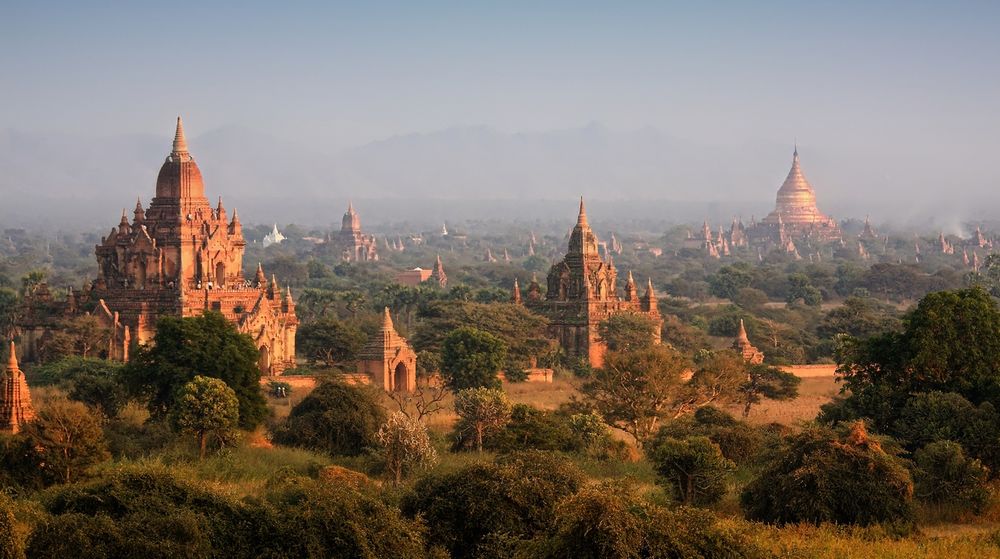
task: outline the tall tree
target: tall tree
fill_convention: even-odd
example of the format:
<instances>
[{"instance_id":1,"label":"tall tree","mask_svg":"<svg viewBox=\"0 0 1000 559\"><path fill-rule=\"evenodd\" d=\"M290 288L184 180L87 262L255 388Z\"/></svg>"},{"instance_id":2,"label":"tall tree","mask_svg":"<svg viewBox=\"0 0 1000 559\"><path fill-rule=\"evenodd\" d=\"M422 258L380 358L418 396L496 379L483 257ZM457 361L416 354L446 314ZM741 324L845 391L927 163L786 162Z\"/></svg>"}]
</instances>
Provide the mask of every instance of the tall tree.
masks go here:
<instances>
[{"instance_id":1,"label":"tall tree","mask_svg":"<svg viewBox=\"0 0 1000 559\"><path fill-rule=\"evenodd\" d=\"M196 435L198 442L200 459L204 459L209 436L224 442L230 438L238 423L238 412L239 404L235 392L221 380L198 375L183 386L176 397L171 416L174 427L179 431Z\"/></svg>"},{"instance_id":2,"label":"tall tree","mask_svg":"<svg viewBox=\"0 0 1000 559\"><path fill-rule=\"evenodd\" d=\"M147 346L141 346L123 372L132 392L149 398L151 411L156 416L164 416L173 404L178 389L198 375L220 379L233 389L239 401L239 426L248 430L261 423L267 414L266 402L259 383L261 374L257 365L258 353L251 336L237 331L235 326L220 313L207 312L201 316L190 318L164 317L158 319L154 344Z\"/></svg>"},{"instance_id":3,"label":"tall tree","mask_svg":"<svg viewBox=\"0 0 1000 559\"><path fill-rule=\"evenodd\" d=\"M35 420L26 424L24 434L31 442L42 470L50 480L62 483L69 483L78 479L85 470L109 457L102 429L98 418L82 403L58 398L50 401L43 407L39 409Z\"/></svg>"},{"instance_id":4,"label":"tall tree","mask_svg":"<svg viewBox=\"0 0 1000 559\"><path fill-rule=\"evenodd\" d=\"M604 367L594 371L593 378L582 387L585 401L601 414L609 425L620 429L631 435L638 446L642 446L656 430L660 421L677 413L677 401L684 396L687 382L682 378L689 367L688 361L678 351L663 346L653 346L643 350L628 352L609 352L606 356Z\"/></svg>"},{"instance_id":5,"label":"tall tree","mask_svg":"<svg viewBox=\"0 0 1000 559\"><path fill-rule=\"evenodd\" d=\"M599 336L611 351L623 351L645 349L655 344L654 334L657 326L652 319L637 313L619 313L613 315L599 324L598 329Z\"/></svg>"},{"instance_id":6,"label":"tall tree","mask_svg":"<svg viewBox=\"0 0 1000 559\"><path fill-rule=\"evenodd\" d=\"M497 374L504 365L507 357L507 346L502 340L486 332L474 328L464 327L452 331L445 339L442 345L441 366L443 378L449 388L456 391L468 388L485 387L491 388L500 386Z\"/></svg>"},{"instance_id":7,"label":"tall tree","mask_svg":"<svg viewBox=\"0 0 1000 559\"><path fill-rule=\"evenodd\" d=\"M483 442L485 438L503 429L510 419L512 411L512 405L507 396L501 389L476 387L461 390L455 394L455 409L460 419L460 424L455 428L460 432L464 431L472 434L478 451L483 451Z\"/></svg>"}]
</instances>

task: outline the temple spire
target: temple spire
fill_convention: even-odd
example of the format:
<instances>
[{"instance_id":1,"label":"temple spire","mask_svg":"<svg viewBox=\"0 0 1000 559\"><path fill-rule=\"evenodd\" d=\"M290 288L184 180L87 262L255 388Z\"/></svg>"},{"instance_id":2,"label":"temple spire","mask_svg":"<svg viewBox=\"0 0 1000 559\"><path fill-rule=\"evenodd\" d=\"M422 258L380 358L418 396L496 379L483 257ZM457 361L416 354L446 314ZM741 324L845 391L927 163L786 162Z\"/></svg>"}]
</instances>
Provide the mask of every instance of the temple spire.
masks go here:
<instances>
[{"instance_id":1,"label":"temple spire","mask_svg":"<svg viewBox=\"0 0 1000 559\"><path fill-rule=\"evenodd\" d=\"M183 127L181 116L177 116L177 121L174 141L172 151L176 154L188 153L188 148L185 137Z\"/></svg>"},{"instance_id":2,"label":"temple spire","mask_svg":"<svg viewBox=\"0 0 1000 559\"><path fill-rule=\"evenodd\" d=\"M522 303L522 298L521 291L519 285L518 279L515 277L512 291L512 295L511 302L518 304Z\"/></svg>"},{"instance_id":3,"label":"temple spire","mask_svg":"<svg viewBox=\"0 0 1000 559\"><path fill-rule=\"evenodd\" d=\"M580 204L579 209L578 220L577 225L584 226L588 225L587 217L585 208L584 199L582 195L580 198Z\"/></svg>"},{"instance_id":4,"label":"temple spire","mask_svg":"<svg viewBox=\"0 0 1000 559\"><path fill-rule=\"evenodd\" d=\"M16 355L16 349L14 341L10 339L9 346L9 353L7 365L7 370L10 371L18 370L19 367Z\"/></svg>"},{"instance_id":5,"label":"temple spire","mask_svg":"<svg viewBox=\"0 0 1000 559\"><path fill-rule=\"evenodd\" d=\"M738 330L737 339L738 342L749 342L748 337L742 317L739 322L739 326Z\"/></svg>"},{"instance_id":6,"label":"temple spire","mask_svg":"<svg viewBox=\"0 0 1000 559\"><path fill-rule=\"evenodd\" d=\"M394 327L389 308L384 306L383 320L382 325L382 331L390 331L394 330Z\"/></svg>"}]
</instances>

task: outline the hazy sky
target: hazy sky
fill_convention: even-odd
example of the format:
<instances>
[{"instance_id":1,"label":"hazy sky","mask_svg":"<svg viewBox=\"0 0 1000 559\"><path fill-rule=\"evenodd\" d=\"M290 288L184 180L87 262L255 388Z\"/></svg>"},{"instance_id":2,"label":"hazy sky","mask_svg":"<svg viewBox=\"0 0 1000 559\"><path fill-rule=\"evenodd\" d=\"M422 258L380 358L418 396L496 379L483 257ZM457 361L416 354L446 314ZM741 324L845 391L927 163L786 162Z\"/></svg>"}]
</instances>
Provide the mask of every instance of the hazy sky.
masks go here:
<instances>
[{"instance_id":1,"label":"hazy sky","mask_svg":"<svg viewBox=\"0 0 1000 559\"><path fill-rule=\"evenodd\" d=\"M902 193L911 180L928 187L950 179L984 193L997 187L1000 139L1000 2L839 1L753 2L313 2L35 2L11 0L3 6L0 29L0 129L102 135L133 133L168 135L172 115L183 114L190 130L206 131L229 125L246 126L320 151L333 151L396 135L483 124L507 132L556 130L595 122L620 130L651 126L682 140L705 145L791 144L794 138L818 152L831 150L846 169L854 158L885 158L885 179ZM779 175L787 166L787 153L773 163Z\"/></svg>"},{"instance_id":2,"label":"hazy sky","mask_svg":"<svg viewBox=\"0 0 1000 559\"><path fill-rule=\"evenodd\" d=\"M913 147L920 155L939 142L960 148L996 147L1000 77L1000 3L996 2L574 2L115 2L6 2L0 22L2 81L1 126L42 131L161 132L166 115L181 113L204 130L227 124L253 124L281 136L339 148L394 134L481 123L512 131L572 127L594 120L613 127L657 126L679 137L706 140L716 138L850 142L873 149L888 143Z\"/></svg>"}]
</instances>

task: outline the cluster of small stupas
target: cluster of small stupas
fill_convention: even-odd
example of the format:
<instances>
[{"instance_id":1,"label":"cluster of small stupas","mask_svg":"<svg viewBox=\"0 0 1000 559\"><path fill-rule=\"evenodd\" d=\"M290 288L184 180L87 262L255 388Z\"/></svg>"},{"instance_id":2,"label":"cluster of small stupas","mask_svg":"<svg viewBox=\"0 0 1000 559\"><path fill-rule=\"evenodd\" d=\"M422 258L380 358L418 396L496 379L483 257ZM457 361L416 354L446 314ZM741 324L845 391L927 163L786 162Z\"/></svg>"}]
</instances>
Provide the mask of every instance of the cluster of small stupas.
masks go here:
<instances>
[{"instance_id":1,"label":"cluster of small stupas","mask_svg":"<svg viewBox=\"0 0 1000 559\"><path fill-rule=\"evenodd\" d=\"M157 319L162 316L196 317L206 311L218 311L252 337L259 351L259 365L263 373L274 374L295 365L295 334L298 322L290 290L283 290L273 276L269 282L260 265L254 279L243 276L243 255L246 244L237 211L229 218L221 198L214 209L208 202L201 172L187 146L182 123L178 117L172 148L160 169L156 182L155 195L147 209L137 202L131 223L124 212L120 222L95 248L99 272L87 295L96 304L96 313L112 330L113 342L107 353L108 358L127 360L130 342L148 343L154 337ZM51 326L41 323L22 326L29 344L37 343ZM66 303L60 311L63 315L81 311Z\"/></svg>"},{"instance_id":2,"label":"cluster of small stupas","mask_svg":"<svg viewBox=\"0 0 1000 559\"><path fill-rule=\"evenodd\" d=\"M834 219L821 212L817 207L815 191L802 172L796 146L793 155L792 167L777 193L775 209L759 222L753 218L746 225L741 218L734 217L728 228L721 225L714 229L705 219L697 236L689 230L683 247L699 250L709 257L716 259L736 254L738 250L744 253L756 253L758 259L762 260L764 251L775 249L801 260L806 253L811 261L821 259L818 245L842 240L842 232ZM800 253L800 245L804 244L805 249Z\"/></svg>"},{"instance_id":3,"label":"cluster of small stupas","mask_svg":"<svg viewBox=\"0 0 1000 559\"><path fill-rule=\"evenodd\" d=\"M654 341L659 344L661 320L652 283L648 281L645 293L641 297L630 272L624 290L624 297L617 290L617 271L611 259L606 261L600 256L599 241L588 222L583 200L581 198L577 222L570 235L567 252L563 259L552 266L547 277L547 288L543 298L537 279L533 278L524 301L525 305L549 318L551 332L569 356L586 360L592 367L602 366L607 347L597 332L599 324L617 313L637 313L649 317L655 323ZM520 286L516 284L512 299L521 300Z\"/></svg>"}]
</instances>

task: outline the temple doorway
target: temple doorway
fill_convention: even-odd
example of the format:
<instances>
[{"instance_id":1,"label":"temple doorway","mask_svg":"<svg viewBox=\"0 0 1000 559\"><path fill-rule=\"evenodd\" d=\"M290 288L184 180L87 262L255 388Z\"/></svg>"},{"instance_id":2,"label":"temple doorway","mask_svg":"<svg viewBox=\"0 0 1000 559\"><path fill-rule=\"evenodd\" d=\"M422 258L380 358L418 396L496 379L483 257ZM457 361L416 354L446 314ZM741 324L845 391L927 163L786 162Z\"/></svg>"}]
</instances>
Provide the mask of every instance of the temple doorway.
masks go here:
<instances>
[{"instance_id":1,"label":"temple doorway","mask_svg":"<svg viewBox=\"0 0 1000 559\"><path fill-rule=\"evenodd\" d=\"M224 263L220 262L216 264L215 273L215 287L221 288L225 286L225 267Z\"/></svg>"},{"instance_id":2,"label":"temple doorway","mask_svg":"<svg viewBox=\"0 0 1000 559\"><path fill-rule=\"evenodd\" d=\"M406 391L410 388L407 385L408 372L404 363L399 363L395 368L393 375L393 391Z\"/></svg>"},{"instance_id":3,"label":"temple doorway","mask_svg":"<svg viewBox=\"0 0 1000 559\"><path fill-rule=\"evenodd\" d=\"M269 349L266 345L259 348L259 353L258 366L260 370L263 375L270 375L270 364L271 366Z\"/></svg>"}]
</instances>

